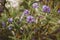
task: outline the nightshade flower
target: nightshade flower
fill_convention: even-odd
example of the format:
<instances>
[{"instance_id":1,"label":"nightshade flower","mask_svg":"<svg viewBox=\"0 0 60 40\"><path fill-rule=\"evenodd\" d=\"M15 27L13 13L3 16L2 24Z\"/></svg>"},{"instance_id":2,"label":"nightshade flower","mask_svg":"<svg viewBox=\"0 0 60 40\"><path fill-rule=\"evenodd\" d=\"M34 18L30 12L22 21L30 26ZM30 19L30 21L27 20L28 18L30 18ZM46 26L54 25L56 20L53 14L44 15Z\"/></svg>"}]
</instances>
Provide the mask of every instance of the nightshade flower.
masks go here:
<instances>
[{"instance_id":1,"label":"nightshade flower","mask_svg":"<svg viewBox=\"0 0 60 40\"><path fill-rule=\"evenodd\" d=\"M25 15L29 14L29 10L25 9L20 19L21 22L24 16Z\"/></svg>"},{"instance_id":2,"label":"nightshade flower","mask_svg":"<svg viewBox=\"0 0 60 40\"><path fill-rule=\"evenodd\" d=\"M12 26L9 26L8 29L11 30L12 30Z\"/></svg>"},{"instance_id":3,"label":"nightshade flower","mask_svg":"<svg viewBox=\"0 0 60 40\"><path fill-rule=\"evenodd\" d=\"M49 13L50 12L50 8L48 6L44 5L43 5L42 9L44 13L45 12Z\"/></svg>"},{"instance_id":4,"label":"nightshade flower","mask_svg":"<svg viewBox=\"0 0 60 40\"><path fill-rule=\"evenodd\" d=\"M11 23L13 22L13 18L8 18L8 22Z\"/></svg>"},{"instance_id":5,"label":"nightshade flower","mask_svg":"<svg viewBox=\"0 0 60 40\"><path fill-rule=\"evenodd\" d=\"M35 21L34 17L32 16L27 16L27 20L26 18L27 22L31 23Z\"/></svg>"},{"instance_id":6,"label":"nightshade flower","mask_svg":"<svg viewBox=\"0 0 60 40\"><path fill-rule=\"evenodd\" d=\"M60 9L59 8L58 13L60 13Z\"/></svg>"},{"instance_id":7,"label":"nightshade flower","mask_svg":"<svg viewBox=\"0 0 60 40\"><path fill-rule=\"evenodd\" d=\"M32 6L34 8L38 8L38 6L39 8L38 3L33 3Z\"/></svg>"},{"instance_id":8,"label":"nightshade flower","mask_svg":"<svg viewBox=\"0 0 60 40\"><path fill-rule=\"evenodd\" d=\"M25 14L29 14L29 10L25 9L23 13Z\"/></svg>"}]
</instances>

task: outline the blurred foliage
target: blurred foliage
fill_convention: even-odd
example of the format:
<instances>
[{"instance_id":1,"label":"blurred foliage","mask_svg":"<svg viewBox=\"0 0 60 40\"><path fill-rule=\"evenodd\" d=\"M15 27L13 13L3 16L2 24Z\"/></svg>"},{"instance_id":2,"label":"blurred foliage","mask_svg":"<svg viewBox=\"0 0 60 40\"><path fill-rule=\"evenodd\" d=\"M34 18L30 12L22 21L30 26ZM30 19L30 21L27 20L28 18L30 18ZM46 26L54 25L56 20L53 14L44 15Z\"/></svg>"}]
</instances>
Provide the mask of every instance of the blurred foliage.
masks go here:
<instances>
[{"instance_id":1,"label":"blurred foliage","mask_svg":"<svg viewBox=\"0 0 60 40\"><path fill-rule=\"evenodd\" d=\"M23 0L23 2L19 5L18 9L16 9L12 7L8 8L9 12L7 15L7 11L3 10L5 11L2 13L0 13L1 14L0 21L0 40L60 40L60 15L57 11L59 8L60 10L60 0L42 0L38 1L32 0ZM26 21L26 17L28 16L31 15L35 17L36 21L35 23L27 23ZM42 11L42 7L43 5L47 5L51 8L51 12L50 13L46 13ZM30 14L29 15L24 15L23 19L21 20L23 21L20 21L21 15L22 17L23 11L26 9L30 10ZM32 4L35 3L36 1L39 5L38 12L33 8L32 9ZM8 22L8 18L11 18L12 17L14 21L11 23ZM3 27L1 23L4 21L6 25L5 27ZM12 29L10 30L9 31L9 26L12 26ZM8 15L9 13L10 15L11 16Z\"/></svg>"}]
</instances>

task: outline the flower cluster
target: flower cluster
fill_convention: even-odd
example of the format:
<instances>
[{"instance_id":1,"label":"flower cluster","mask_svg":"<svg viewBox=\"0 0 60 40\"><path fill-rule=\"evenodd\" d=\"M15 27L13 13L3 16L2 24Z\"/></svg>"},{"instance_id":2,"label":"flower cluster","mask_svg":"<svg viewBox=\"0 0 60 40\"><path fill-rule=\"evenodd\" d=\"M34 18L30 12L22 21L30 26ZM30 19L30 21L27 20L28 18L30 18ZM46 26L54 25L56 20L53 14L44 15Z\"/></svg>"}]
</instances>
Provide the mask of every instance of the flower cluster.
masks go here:
<instances>
[{"instance_id":1,"label":"flower cluster","mask_svg":"<svg viewBox=\"0 0 60 40\"><path fill-rule=\"evenodd\" d=\"M13 18L8 18L8 22L11 23L13 22Z\"/></svg>"},{"instance_id":2,"label":"flower cluster","mask_svg":"<svg viewBox=\"0 0 60 40\"><path fill-rule=\"evenodd\" d=\"M43 6L42 8L43 12L47 12L50 13L50 8L48 6L44 5Z\"/></svg>"},{"instance_id":3,"label":"flower cluster","mask_svg":"<svg viewBox=\"0 0 60 40\"><path fill-rule=\"evenodd\" d=\"M33 3L32 6L34 8L38 8L38 6L39 8L38 3Z\"/></svg>"},{"instance_id":4,"label":"flower cluster","mask_svg":"<svg viewBox=\"0 0 60 40\"><path fill-rule=\"evenodd\" d=\"M25 9L23 13L26 15L29 14L29 10Z\"/></svg>"},{"instance_id":5,"label":"flower cluster","mask_svg":"<svg viewBox=\"0 0 60 40\"><path fill-rule=\"evenodd\" d=\"M45 0L37 0L35 1L35 0L23 0L23 2L21 3L21 5L20 4L18 5L18 2L16 2L17 0L9 0L11 2L10 4L11 4L12 7L11 7L11 9L9 9L9 13L8 14L10 13L11 16L9 16L6 14L7 12L5 12L5 10L4 10L4 13L1 14L2 15L2 17L0 17L0 27L2 28L0 29L0 37L2 33L4 36L3 37L5 37L5 31L8 37L10 37L13 38L13 40L15 39L16 40L18 39L18 40L49 40L51 38L51 40L55 40L56 38L55 38L55 35L52 34L59 34L57 32L56 33L54 33L55 29L57 30L58 28L60 28L59 26L60 26L60 19L59 18L60 18L60 15L56 13L60 13L60 9L56 10L54 8L52 9L52 8L50 8L50 6L47 4L47 5L44 4L44 5L42 3L40 4L39 1L43 2L42 1L45 1ZM10 31L13 35L12 37L10 35L8 31ZM14 8L17 8L18 7L18 10L16 10ZM49 0L46 0L47 3ZM1 40L4 39L1 37L2 39L0 39ZM7 40L10 40L10 39L7 39ZM1 32L1 30L3 31ZM18 0L21 1L21 0ZM18 6L19 6L19 7ZM1 11L1 10L0 10ZM58 30L59 31L59 30ZM58 36L59 36L59 35ZM6 39L6 38L5 39Z\"/></svg>"},{"instance_id":6,"label":"flower cluster","mask_svg":"<svg viewBox=\"0 0 60 40\"><path fill-rule=\"evenodd\" d=\"M34 17L32 16L27 16L27 19L26 19L28 23L31 23L35 21Z\"/></svg>"}]
</instances>

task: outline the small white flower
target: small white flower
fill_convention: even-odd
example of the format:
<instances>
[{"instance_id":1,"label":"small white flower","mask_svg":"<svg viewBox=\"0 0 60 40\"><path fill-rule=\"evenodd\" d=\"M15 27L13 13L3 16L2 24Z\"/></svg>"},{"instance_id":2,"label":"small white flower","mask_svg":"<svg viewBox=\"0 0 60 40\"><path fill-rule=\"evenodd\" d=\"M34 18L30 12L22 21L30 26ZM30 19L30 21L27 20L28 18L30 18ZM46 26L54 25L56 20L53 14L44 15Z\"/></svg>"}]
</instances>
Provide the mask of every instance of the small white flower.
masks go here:
<instances>
[{"instance_id":1,"label":"small white flower","mask_svg":"<svg viewBox=\"0 0 60 40\"><path fill-rule=\"evenodd\" d=\"M14 8L18 8L19 4L17 0L8 0L9 3L10 1L10 5Z\"/></svg>"},{"instance_id":2,"label":"small white flower","mask_svg":"<svg viewBox=\"0 0 60 40\"><path fill-rule=\"evenodd\" d=\"M5 5L7 9L8 7L9 9L10 5L8 3Z\"/></svg>"}]
</instances>

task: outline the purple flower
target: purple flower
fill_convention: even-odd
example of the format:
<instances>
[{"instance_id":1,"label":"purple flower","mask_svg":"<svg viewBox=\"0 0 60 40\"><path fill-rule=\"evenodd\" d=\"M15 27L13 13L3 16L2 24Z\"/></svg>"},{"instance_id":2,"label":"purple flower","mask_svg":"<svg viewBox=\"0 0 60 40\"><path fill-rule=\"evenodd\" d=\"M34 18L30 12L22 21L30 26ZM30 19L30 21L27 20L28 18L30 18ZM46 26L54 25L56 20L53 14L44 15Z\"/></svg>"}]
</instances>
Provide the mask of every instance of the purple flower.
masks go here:
<instances>
[{"instance_id":1,"label":"purple flower","mask_svg":"<svg viewBox=\"0 0 60 40\"><path fill-rule=\"evenodd\" d=\"M6 23L4 22L2 22L2 27L5 27L6 25Z\"/></svg>"},{"instance_id":2,"label":"purple flower","mask_svg":"<svg viewBox=\"0 0 60 40\"><path fill-rule=\"evenodd\" d=\"M38 3L33 3L32 6L34 8L38 8L38 6L39 8Z\"/></svg>"},{"instance_id":3,"label":"purple flower","mask_svg":"<svg viewBox=\"0 0 60 40\"><path fill-rule=\"evenodd\" d=\"M12 26L9 26L8 29L11 30L12 30Z\"/></svg>"},{"instance_id":4,"label":"purple flower","mask_svg":"<svg viewBox=\"0 0 60 40\"><path fill-rule=\"evenodd\" d=\"M50 13L50 8L48 6L44 5L43 4L43 9L42 7L43 12L47 12Z\"/></svg>"},{"instance_id":5,"label":"purple flower","mask_svg":"<svg viewBox=\"0 0 60 40\"><path fill-rule=\"evenodd\" d=\"M25 14L29 14L29 10L25 9L23 13Z\"/></svg>"},{"instance_id":6,"label":"purple flower","mask_svg":"<svg viewBox=\"0 0 60 40\"><path fill-rule=\"evenodd\" d=\"M33 16L27 16L27 22L29 22L30 23L35 21L35 20Z\"/></svg>"},{"instance_id":7,"label":"purple flower","mask_svg":"<svg viewBox=\"0 0 60 40\"><path fill-rule=\"evenodd\" d=\"M58 13L60 13L60 9L59 8Z\"/></svg>"},{"instance_id":8,"label":"purple flower","mask_svg":"<svg viewBox=\"0 0 60 40\"><path fill-rule=\"evenodd\" d=\"M13 18L8 18L8 22L11 23L13 22Z\"/></svg>"}]
</instances>

